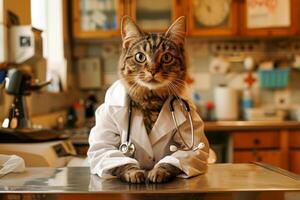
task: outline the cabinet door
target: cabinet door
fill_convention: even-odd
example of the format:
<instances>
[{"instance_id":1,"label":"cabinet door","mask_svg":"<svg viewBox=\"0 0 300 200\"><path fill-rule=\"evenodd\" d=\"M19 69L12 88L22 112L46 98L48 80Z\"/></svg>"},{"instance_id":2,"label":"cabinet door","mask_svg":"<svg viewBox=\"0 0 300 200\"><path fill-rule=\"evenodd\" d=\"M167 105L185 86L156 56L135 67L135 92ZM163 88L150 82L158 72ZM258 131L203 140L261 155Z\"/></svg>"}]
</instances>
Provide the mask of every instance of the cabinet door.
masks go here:
<instances>
[{"instance_id":1,"label":"cabinet door","mask_svg":"<svg viewBox=\"0 0 300 200\"><path fill-rule=\"evenodd\" d=\"M182 6L181 7L182 0L150 0L152 1L146 0L131 0L131 16L135 19L137 23L143 30L151 32L159 32L166 31L167 29L177 17L179 17L181 12Z\"/></svg>"},{"instance_id":2,"label":"cabinet door","mask_svg":"<svg viewBox=\"0 0 300 200\"><path fill-rule=\"evenodd\" d=\"M121 17L124 12L124 1L122 0L72 0L73 14L72 12L73 18L73 33L75 38L82 38L80 39L89 38L96 38L116 36L120 35L120 23Z\"/></svg>"},{"instance_id":3,"label":"cabinet door","mask_svg":"<svg viewBox=\"0 0 300 200\"><path fill-rule=\"evenodd\" d=\"M298 150L290 150L290 170L295 173L300 174L300 149L296 149Z\"/></svg>"},{"instance_id":4,"label":"cabinet door","mask_svg":"<svg viewBox=\"0 0 300 200\"><path fill-rule=\"evenodd\" d=\"M237 0L189 0L187 1L189 24L189 35L202 36L224 36L233 35L237 33L237 17L238 7Z\"/></svg>"},{"instance_id":5,"label":"cabinet door","mask_svg":"<svg viewBox=\"0 0 300 200\"><path fill-rule=\"evenodd\" d=\"M289 147L291 148L295 148L300 149L300 131L291 131L289 135Z\"/></svg>"},{"instance_id":6,"label":"cabinet door","mask_svg":"<svg viewBox=\"0 0 300 200\"><path fill-rule=\"evenodd\" d=\"M243 0L241 4L241 8L242 20L242 34L249 36L277 36L294 35L297 30L297 15L299 16L297 11L299 3L298 0L264 0L260 1L254 0Z\"/></svg>"}]
</instances>

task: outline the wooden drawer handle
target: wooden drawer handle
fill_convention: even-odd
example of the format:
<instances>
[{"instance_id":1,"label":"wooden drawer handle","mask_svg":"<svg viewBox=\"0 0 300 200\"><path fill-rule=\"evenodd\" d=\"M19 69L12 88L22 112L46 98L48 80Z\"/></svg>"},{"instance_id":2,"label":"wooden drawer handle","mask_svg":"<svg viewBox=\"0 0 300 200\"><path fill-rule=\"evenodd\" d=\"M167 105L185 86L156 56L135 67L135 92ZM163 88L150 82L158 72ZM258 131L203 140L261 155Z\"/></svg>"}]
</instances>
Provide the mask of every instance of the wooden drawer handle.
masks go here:
<instances>
[{"instance_id":1,"label":"wooden drawer handle","mask_svg":"<svg viewBox=\"0 0 300 200\"><path fill-rule=\"evenodd\" d=\"M260 145L260 143L261 143L259 139L255 138L253 141L254 145Z\"/></svg>"}]
</instances>

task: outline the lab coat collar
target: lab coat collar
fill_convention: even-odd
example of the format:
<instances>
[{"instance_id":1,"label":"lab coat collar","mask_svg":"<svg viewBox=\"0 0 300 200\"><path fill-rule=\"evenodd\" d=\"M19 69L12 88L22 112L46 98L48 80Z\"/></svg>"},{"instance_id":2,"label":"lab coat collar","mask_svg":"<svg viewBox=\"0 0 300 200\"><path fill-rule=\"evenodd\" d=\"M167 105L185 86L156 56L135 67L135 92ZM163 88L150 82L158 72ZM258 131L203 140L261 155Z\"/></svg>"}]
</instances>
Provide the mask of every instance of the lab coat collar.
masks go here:
<instances>
[{"instance_id":1,"label":"lab coat collar","mask_svg":"<svg viewBox=\"0 0 300 200\"><path fill-rule=\"evenodd\" d=\"M109 105L110 106L121 106L123 107L128 105L128 99L126 89L124 85L121 80L116 80L118 81L114 82L112 86L107 90L105 98L105 103Z\"/></svg>"}]
</instances>

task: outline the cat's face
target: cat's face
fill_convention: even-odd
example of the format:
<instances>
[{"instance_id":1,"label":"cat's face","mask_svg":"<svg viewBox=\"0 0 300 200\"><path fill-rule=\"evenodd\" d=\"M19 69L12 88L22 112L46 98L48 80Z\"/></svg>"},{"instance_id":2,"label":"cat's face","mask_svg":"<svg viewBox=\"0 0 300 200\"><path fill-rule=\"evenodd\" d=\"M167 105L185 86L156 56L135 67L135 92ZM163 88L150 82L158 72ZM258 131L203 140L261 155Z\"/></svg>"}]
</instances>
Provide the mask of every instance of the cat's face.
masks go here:
<instances>
[{"instance_id":1,"label":"cat's face","mask_svg":"<svg viewBox=\"0 0 300 200\"><path fill-rule=\"evenodd\" d=\"M178 90L183 86L186 73L186 68L183 48L186 30L185 19L183 16L174 22L165 34L160 34L156 33L150 34L142 32L138 26L128 17L124 17L122 21L122 28L123 50L120 61L120 73L121 77L129 87L142 87L151 90L155 90L159 88L166 88L174 94L174 90Z\"/></svg>"}]
</instances>

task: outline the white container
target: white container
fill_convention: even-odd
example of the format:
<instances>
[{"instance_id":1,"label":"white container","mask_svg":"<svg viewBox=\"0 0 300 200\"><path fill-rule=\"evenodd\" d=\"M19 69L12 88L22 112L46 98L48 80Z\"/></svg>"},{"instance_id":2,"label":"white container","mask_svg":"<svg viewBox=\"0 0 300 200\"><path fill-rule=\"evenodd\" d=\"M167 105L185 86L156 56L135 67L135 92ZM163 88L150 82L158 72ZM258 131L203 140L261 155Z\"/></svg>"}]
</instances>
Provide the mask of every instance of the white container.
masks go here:
<instances>
[{"instance_id":1,"label":"white container","mask_svg":"<svg viewBox=\"0 0 300 200\"><path fill-rule=\"evenodd\" d=\"M14 26L10 27L9 32L9 36L10 40L9 45L9 56L10 62L17 63L22 63L31 58L35 55L35 45L34 34L30 25L26 25L22 26Z\"/></svg>"},{"instance_id":2,"label":"white container","mask_svg":"<svg viewBox=\"0 0 300 200\"><path fill-rule=\"evenodd\" d=\"M239 116L239 111L238 109L239 105L238 98L238 94L237 90L230 88L226 86L219 86L214 89L214 95L215 109L216 119L219 120L237 120Z\"/></svg>"}]
</instances>

